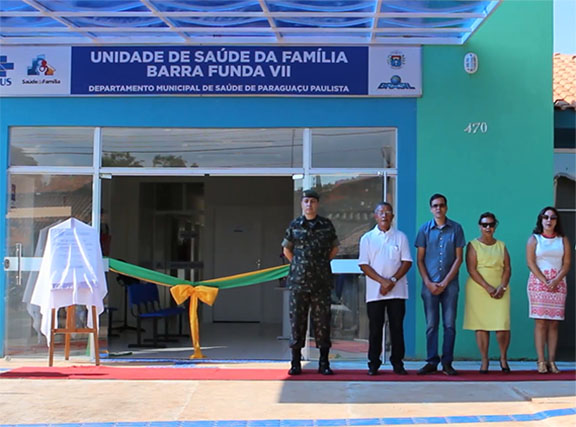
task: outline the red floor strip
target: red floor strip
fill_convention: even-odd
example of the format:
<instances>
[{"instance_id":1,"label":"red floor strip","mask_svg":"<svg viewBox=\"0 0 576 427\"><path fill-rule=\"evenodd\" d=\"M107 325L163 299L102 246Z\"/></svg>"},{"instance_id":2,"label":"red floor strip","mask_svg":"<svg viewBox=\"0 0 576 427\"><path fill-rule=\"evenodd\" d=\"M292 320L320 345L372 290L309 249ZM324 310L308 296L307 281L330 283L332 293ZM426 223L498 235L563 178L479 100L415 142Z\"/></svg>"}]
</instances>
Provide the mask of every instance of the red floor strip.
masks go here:
<instances>
[{"instance_id":1,"label":"red floor strip","mask_svg":"<svg viewBox=\"0 0 576 427\"><path fill-rule=\"evenodd\" d=\"M336 370L334 376L327 376L321 375L312 370L304 370L303 374L298 376L287 376L287 369L256 369L214 368L134 367L84 366L73 366L71 367L23 367L0 373L0 378L5 379L11 378L24 379L82 379L105 380L180 380L283 381L383 381L437 381L460 382L465 381L480 382L503 381L576 381L576 371L566 371L559 374L539 374L535 371L517 371L506 374L496 371L485 374L480 374L476 371L459 371L460 375L451 377L438 373L422 376L417 376L415 371L406 376L396 375L389 371L383 371L379 376L368 376L365 370Z\"/></svg>"}]
</instances>

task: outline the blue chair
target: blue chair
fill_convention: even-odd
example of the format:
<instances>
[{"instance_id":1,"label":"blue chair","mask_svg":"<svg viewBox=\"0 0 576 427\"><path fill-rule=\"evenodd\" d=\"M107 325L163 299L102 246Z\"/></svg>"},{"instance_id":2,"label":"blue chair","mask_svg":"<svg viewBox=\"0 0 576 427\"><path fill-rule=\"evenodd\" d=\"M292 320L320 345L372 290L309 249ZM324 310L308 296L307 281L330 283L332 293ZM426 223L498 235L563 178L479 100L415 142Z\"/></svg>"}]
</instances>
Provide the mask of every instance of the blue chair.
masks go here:
<instances>
[{"instance_id":1,"label":"blue chair","mask_svg":"<svg viewBox=\"0 0 576 427\"><path fill-rule=\"evenodd\" d=\"M137 324L136 328L137 334L137 343L128 345L131 347L149 347L162 348L166 346L159 344L158 325L158 320L164 320L165 331L163 341L169 341L168 326L168 318L179 317L179 335L182 336L182 320L181 315L186 312L184 307L175 307L161 308L158 289L155 284L138 282L128 285L128 299L131 313L137 320ZM152 320L152 345L147 345L142 342L142 320Z\"/></svg>"}]
</instances>

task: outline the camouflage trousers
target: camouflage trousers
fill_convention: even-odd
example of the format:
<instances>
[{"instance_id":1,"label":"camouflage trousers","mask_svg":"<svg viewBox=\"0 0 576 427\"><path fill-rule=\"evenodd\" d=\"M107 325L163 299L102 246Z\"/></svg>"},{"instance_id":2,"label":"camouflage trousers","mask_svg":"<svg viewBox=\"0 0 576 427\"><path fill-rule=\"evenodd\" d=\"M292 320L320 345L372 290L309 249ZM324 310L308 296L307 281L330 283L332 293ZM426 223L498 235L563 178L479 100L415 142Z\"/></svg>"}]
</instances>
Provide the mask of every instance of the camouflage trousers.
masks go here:
<instances>
[{"instance_id":1,"label":"camouflage trousers","mask_svg":"<svg viewBox=\"0 0 576 427\"><path fill-rule=\"evenodd\" d=\"M313 330L317 348L331 348L330 334L331 314L331 297L330 293L316 293L308 291L290 290L289 310L291 330L290 348L299 349L304 348L308 321L308 313L310 312L311 327Z\"/></svg>"}]
</instances>

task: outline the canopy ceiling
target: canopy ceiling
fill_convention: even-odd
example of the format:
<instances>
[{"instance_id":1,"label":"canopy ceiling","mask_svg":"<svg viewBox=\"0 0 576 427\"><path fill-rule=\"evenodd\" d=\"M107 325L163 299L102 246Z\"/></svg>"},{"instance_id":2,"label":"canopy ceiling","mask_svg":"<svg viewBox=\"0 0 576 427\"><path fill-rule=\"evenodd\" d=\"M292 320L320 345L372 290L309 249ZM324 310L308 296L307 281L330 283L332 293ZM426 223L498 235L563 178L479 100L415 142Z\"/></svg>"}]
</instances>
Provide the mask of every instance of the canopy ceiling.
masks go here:
<instances>
[{"instance_id":1,"label":"canopy ceiling","mask_svg":"<svg viewBox=\"0 0 576 427\"><path fill-rule=\"evenodd\" d=\"M5 45L150 44L301 44L424 45L433 44L462 45L503 0L242 0L0 0L0 44Z\"/></svg>"}]
</instances>

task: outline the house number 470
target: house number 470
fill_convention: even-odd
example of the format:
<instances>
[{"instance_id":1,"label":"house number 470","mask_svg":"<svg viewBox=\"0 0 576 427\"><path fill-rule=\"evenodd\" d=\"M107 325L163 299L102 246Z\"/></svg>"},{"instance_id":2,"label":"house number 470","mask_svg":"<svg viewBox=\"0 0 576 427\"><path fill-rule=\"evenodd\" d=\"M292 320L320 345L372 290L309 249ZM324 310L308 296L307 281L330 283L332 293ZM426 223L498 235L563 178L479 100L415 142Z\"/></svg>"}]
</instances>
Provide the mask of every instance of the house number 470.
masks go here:
<instances>
[{"instance_id":1,"label":"house number 470","mask_svg":"<svg viewBox=\"0 0 576 427\"><path fill-rule=\"evenodd\" d=\"M487 133L488 127L486 122L471 122L465 127L464 131L465 133L472 134L483 133Z\"/></svg>"}]
</instances>

